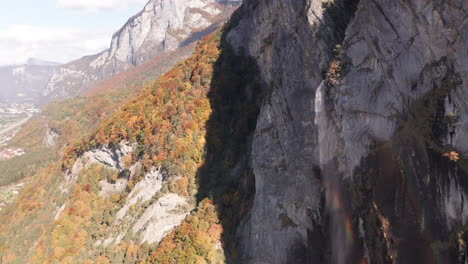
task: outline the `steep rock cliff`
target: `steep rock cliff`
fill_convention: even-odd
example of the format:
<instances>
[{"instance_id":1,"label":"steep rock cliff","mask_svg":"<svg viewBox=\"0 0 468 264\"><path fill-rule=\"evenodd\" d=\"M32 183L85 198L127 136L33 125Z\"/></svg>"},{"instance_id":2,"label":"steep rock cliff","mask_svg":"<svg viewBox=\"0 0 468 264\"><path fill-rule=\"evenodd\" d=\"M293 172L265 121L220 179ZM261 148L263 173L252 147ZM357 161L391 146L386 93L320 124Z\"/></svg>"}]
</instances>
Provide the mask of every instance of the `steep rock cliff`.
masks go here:
<instances>
[{"instance_id":1,"label":"steep rock cliff","mask_svg":"<svg viewBox=\"0 0 468 264\"><path fill-rule=\"evenodd\" d=\"M255 57L268 92L263 101L252 146L252 164L255 176L256 190L254 204L247 218L242 221L238 231L243 261L249 260L253 263L360 263L451 263L461 260L464 256L466 213L465 198L467 194L465 157L466 147L466 112L465 108L467 83L467 4L463 1L382 1L376 0L344 1L265 1L247 1L236 15L236 24L228 35L228 40L239 52ZM450 151L459 153L460 160L450 158Z\"/></svg>"},{"instance_id":2,"label":"steep rock cliff","mask_svg":"<svg viewBox=\"0 0 468 264\"><path fill-rule=\"evenodd\" d=\"M5 210L8 221L0 226L5 252L0 254L4 263L31 258L33 263L48 259L76 261L83 259L117 263L318 263L466 263L468 171L466 145L467 33L467 5L461 0L439 1L321 0L251 0L244 3L223 32L205 39L192 57L170 71L100 126L88 139L69 147L59 168L54 179L47 170L36 185L44 187L46 179L62 189L60 194L28 186L15 211L10 207ZM55 220L50 231L49 222L37 217L38 212Z\"/></svg>"},{"instance_id":3,"label":"steep rock cliff","mask_svg":"<svg viewBox=\"0 0 468 264\"><path fill-rule=\"evenodd\" d=\"M212 32L227 18L239 3L239 1L231 0L226 1L212 0L192 0L188 1L172 0L150 0L141 12L130 18L126 24L114 34L109 49L95 55L88 56L60 67L55 71L42 95L53 100L76 95L81 91L85 90L98 81L108 78L120 72L148 61L157 55L175 50L191 43Z\"/></svg>"}]
</instances>

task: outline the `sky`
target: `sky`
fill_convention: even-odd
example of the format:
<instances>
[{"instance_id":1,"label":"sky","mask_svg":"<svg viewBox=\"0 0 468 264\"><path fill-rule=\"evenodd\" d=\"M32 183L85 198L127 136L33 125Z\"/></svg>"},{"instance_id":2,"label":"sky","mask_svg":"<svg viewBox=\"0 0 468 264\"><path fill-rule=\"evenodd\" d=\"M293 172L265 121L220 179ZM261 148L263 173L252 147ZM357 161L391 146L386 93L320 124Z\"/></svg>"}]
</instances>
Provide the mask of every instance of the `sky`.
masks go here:
<instances>
[{"instance_id":1,"label":"sky","mask_svg":"<svg viewBox=\"0 0 468 264\"><path fill-rule=\"evenodd\" d=\"M69 62L76 59L102 51L109 47L112 35L116 31L132 16L141 11L148 0L16 0L3 2L0 11L0 65L10 65L23 64L30 58L63 63Z\"/></svg>"}]
</instances>

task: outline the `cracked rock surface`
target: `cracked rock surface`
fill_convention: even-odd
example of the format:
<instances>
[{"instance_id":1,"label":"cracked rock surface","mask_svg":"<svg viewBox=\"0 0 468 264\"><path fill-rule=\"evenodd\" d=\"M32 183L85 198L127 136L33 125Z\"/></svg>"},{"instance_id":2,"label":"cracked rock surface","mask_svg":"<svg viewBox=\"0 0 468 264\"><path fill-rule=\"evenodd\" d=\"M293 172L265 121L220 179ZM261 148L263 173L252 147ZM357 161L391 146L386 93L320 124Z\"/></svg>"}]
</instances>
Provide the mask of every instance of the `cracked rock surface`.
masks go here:
<instances>
[{"instance_id":1,"label":"cracked rock surface","mask_svg":"<svg viewBox=\"0 0 468 264\"><path fill-rule=\"evenodd\" d=\"M274 1L254 0L245 2L235 15L235 22L227 38L236 51L253 57L257 62L266 90L253 141L252 164L255 176L256 190L253 207L238 229L242 259L251 263L358 263L365 260L369 263L460 263L463 252L453 237L464 237L467 211L465 201L468 189L466 159L467 150L468 38L468 2L460 0L438 1L421 0L401 1L366 0L306 1L284 0ZM455 150L464 157L456 162L442 156L449 150ZM379 219L389 219L385 229ZM436 256L446 262L438 262Z\"/></svg>"}]
</instances>

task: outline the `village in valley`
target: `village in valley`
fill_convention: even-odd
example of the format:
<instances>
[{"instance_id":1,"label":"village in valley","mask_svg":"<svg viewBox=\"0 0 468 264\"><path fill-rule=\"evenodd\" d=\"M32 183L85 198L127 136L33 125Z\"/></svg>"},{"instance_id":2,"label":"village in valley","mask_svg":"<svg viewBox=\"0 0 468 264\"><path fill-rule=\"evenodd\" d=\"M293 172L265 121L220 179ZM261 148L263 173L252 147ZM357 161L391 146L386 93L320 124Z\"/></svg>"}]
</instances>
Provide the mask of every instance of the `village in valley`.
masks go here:
<instances>
[{"instance_id":1,"label":"village in valley","mask_svg":"<svg viewBox=\"0 0 468 264\"><path fill-rule=\"evenodd\" d=\"M15 148L8 148L0 150L0 159L10 159L16 157L21 156L25 154L25 152L23 149Z\"/></svg>"},{"instance_id":2,"label":"village in valley","mask_svg":"<svg viewBox=\"0 0 468 264\"><path fill-rule=\"evenodd\" d=\"M22 149L8 146L8 142L13 138L17 129L36 113L41 112L34 105L29 103L19 104L6 104L0 103L0 160L9 159L20 156L24 155L25 151Z\"/></svg>"},{"instance_id":3,"label":"village in valley","mask_svg":"<svg viewBox=\"0 0 468 264\"><path fill-rule=\"evenodd\" d=\"M8 147L8 143L15 135L15 133L9 133L5 135L0 135L0 160L5 159L10 159L16 157L21 156L25 154L25 152L23 149L11 147Z\"/></svg>"},{"instance_id":4,"label":"village in valley","mask_svg":"<svg viewBox=\"0 0 468 264\"><path fill-rule=\"evenodd\" d=\"M14 137L15 133L14 132L4 135L0 135L0 160L10 159L16 157L21 156L25 154L25 151L22 149L8 146L8 142Z\"/></svg>"},{"instance_id":5,"label":"village in valley","mask_svg":"<svg viewBox=\"0 0 468 264\"><path fill-rule=\"evenodd\" d=\"M14 103L10 104L4 103L0 103L0 115L1 119L0 120L4 120L4 118L10 118L16 115L23 116L27 115L28 113L30 114L39 113L40 111L34 104L30 103Z\"/></svg>"}]
</instances>

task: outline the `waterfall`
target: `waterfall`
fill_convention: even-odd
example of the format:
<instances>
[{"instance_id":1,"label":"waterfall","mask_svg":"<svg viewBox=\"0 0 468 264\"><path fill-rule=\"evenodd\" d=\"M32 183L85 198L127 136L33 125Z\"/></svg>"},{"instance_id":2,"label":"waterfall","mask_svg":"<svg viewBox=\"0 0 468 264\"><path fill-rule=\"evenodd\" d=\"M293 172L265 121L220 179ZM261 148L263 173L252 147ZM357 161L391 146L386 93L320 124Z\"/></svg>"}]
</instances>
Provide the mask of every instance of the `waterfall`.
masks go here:
<instances>
[{"instance_id":1,"label":"waterfall","mask_svg":"<svg viewBox=\"0 0 468 264\"><path fill-rule=\"evenodd\" d=\"M325 92L324 94L325 86L325 81L322 81L316 91L315 98L315 117L314 122L317 127L318 131L318 140L319 156L319 160L321 165L327 162L328 153L326 153L326 144L322 144L326 136L327 124L327 116L325 110Z\"/></svg>"},{"instance_id":2,"label":"waterfall","mask_svg":"<svg viewBox=\"0 0 468 264\"><path fill-rule=\"evenodd\" d=\"M352 245L354 240L354 236L352 224L352 219L348 212L346 203L343 197L342 188L335 158L338 152L337 141L337 133L335 127L329 124L329 114L326 108L325 88L326 89L325 81L323 81L316 90L315 101L315 118L314 122L318 130L318 150L320 166L323 178L323 185L326 195L326 209L329 216L329 224L331 247L331 264L345 264L350 263L348 254Z\"/></svg>"}]
</instances>

